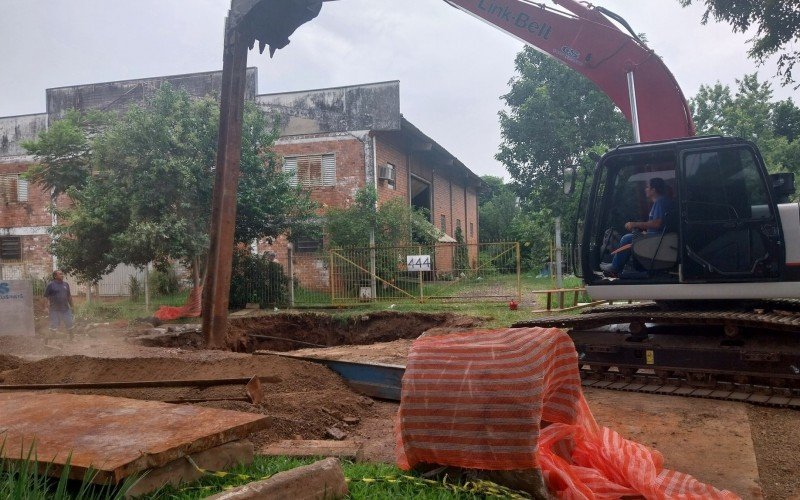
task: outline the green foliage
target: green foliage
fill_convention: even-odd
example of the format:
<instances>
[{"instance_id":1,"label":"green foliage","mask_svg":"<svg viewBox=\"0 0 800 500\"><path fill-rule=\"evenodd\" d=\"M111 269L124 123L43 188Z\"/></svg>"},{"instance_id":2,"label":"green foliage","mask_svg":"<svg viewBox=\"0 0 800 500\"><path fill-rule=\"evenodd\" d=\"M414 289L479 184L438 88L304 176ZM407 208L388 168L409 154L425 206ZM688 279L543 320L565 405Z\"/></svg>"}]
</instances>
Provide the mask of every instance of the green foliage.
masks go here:
<instances>
[{"instance_id":1,"label":"green foliage","mask_svg":"<svg viewBox=\"0 0 800 500\"><path fill-rule=\"evenodd\" d=\"M53 229L53 251L66 271L78 275L84 282L95 282L119 263L142 266L150 262L161 264L177 260L189 267L196 266L206 254L218 131L218 103L211 98L195 99L165 83L145 105L132 107L120 117L105 116L101 128L90 128L96 122L73 112L25 147L41 162L30 178L46 187L53 187L71 198L72 206L58 213L60 224ZM255 104L247 104L244 115L241 160L241 174L238 192L236 239L242 241L281 234L291 225L308 219L313 207L307 195L290 185L285 175L276 168L276 157L269 151L277 135L276 129Z\"/></svg>"},{"instance_id":2,"label":"green foliage","mask_svg":"<svg viewBox=\"0 0 800 500\"><path fill-rule=\"evenodd\" d=\"M172 266L166 266L161 268L157 268L149 274L148 283L151 294L158 296L167 296L174 295L180 292L180 283L177 274Z\"/></svg>"},{"instance_id":3,"label":"green foliage","mask_svg":"<svg viewBox=\"0 0 800 500\"><path fill-rule=\"evenodd\" d=\"M52 124L37 140L23 142L23 147L31 154L36 156L39 163L28 170L26 177L29 181L39 184L47 190L52 190L54 198L65 193L70 189L81 189L92 175L92 151L94 140L99 128L109 123L111 116L99 111L91 111L84 115L74 110L67 112L64 118Z\"/></svg>"},{"instance_id":4,"label":"green foliage","mask_svg":"<svg viewBox=\"0 0 800 500\"><path fill-rule=\"evenodd\" d=\"M138 300L143 297L144 292L144 288L140 280L136 276L132 274L129 278L129 282L128 287L129 295L132 300Z\"/></svg>"},{"instance_id":5,"label":"green foliage","mask_svg":"<svg viewBox=\"0 0 800 500\"><path fill-rule=\"evenodd\" d=\"M466 245L462 229L460 226L457 226L455 232L456 243L453 250L452 269L457 273L471 268L469 260L469 252L468 245Z\"/></svg>"},{"instance_id":6,"label":"green foliage","mask_svg":"<svg viewBox=\"0 0 800 500\"><path fill-rule=\"evenodd\" d=\"M590 181L594 162L587 157L590 151L603 153L610 147L631 141L630 125L608 97L590 81L557 61L526 47L516 58L516 74L511 82L511 90L503 97L509 109L500 113L502 143L496 157L503 163L513 179L513 185L501 188L499 193L481 207L481 239L515 239L527 244L526 266L533 266L546 259L549 243L552 238L553 217L562 216L565 243L572 243L582 187ZM578 173L575 195L564 195L563 188L566 168L576 169ZM519 208L511 209L514 195L520 196Z\"/></svg>"},{"instance_id":7,"label":"green foliage","mask_svg":"<svg viewBox=\"0 0 800 500\"><path fill-rule=\"evenodd\" d=\"M483 176L482 180L487 184L488 188L480 193L478 210L479 214L480 242L512 241L513 237L510 232L509 221L513 220L520 212L516 194L512 185L504 184L502 179L490 176Z\"/></svg>"},{"instance_id":8,"label":"green foliage","mask_svg":"<svg viewBox=\"0 0 800 500\"><path fill-rule=\"evenodd\" d=\"M697 94L690 102L699 134L716 134L741 137L756 143L761 151L768 169L772 172L788 171L800 178L800 127L800 110L791 99L775 102L771 85L767 82L759 82L755 73L737 80L735 90L717 83L712 86L701 86Z\"/></svg>"},{"instance_id":9,"label":"green foliage","mask_svg":"<svg viewBox=\"0 0 800 500\"><path fill-rule=\"evenodd\" d=\"M375 245L381 247L400 246L414 243L429 244L435 242L440 232L431 224L425 212L412 209L403 198L394 198L383 203L376 210L377 195L373 187L368 187L357 191L353 205L346 208L331 208L326 215L324 226L329 248L366 247L370 246L370 233L375 229Z\"/></svg>"},{"instance_id":10,"label":"green foliage","mask_svg":"<svg viewBox=\"0 0 800 500\"><path fill-rule=\"evenodd\" d=\"M271 306L282 306L287 303L290 283L289 278L284 272L282 266L276 262L270 261L269 257L252 254L248 248L243 245L235 249L234 254L229 302L231 308L244 308L247 303L258 303L262 309Z\"/></svg>"},{"instance_id":11,"label":"green foliage","mask_svg":"<svg viewBox=\"0 0 800 500\"><path fill-rule=\"evenodd\" d=\"M86 470L80 482L76 484L70 481L71 463L71 456L67 457L65 465L57 476L50 477L55 465L51 462L44 464L44 469L40 468L34 448L30 447L25 460L15 461L0 459L0 498L35 500L120 500L126 497L127 491L133 487L138 480L138 477L129 477L120 486L108 485L99 486L92 484L99 471L90 468ZM5 443L0 441L0 453Z\"/></svg>"},{"instance_id":12,"label":"green foliage","mask_svg":"<svg viewBox=\"0 0 800 500\"><path fill-rule=\"evenodd\" d=\"M746 33L753 27L756 33L750 40L752 44L747 55L761 64L769 57L775 54L780 54L778 60L778 74L784 76L784 84L793 83L792 70L800 56L800 0L758 1L701 0L707 8L702 19L703 25L713 16L717 21L728 22L736 32ZM694 0L679 0L684 7L692 4Z\"/></svg>"},{"instance_id":13,"label":"green foliage","mask_svg":"<svg viewBox=\"0 0 800 500\"><path fill-rule=\"evenodd\" d=\"M573 199L567 199L562 192L565 168L574 168L584 162L587 153L595 147L614 146L631 140L630 125L608 97L586 78L555 60L527 47L516 57L516 74L511 81L511 89L503 98L509 110L500 112L502 142L496 157L506 168L516 184L518 194L527 201L528 209L537 211L543 208L549 208L555 216L567 214L569 205L577 202Z\"/></svg>"}]
</instances>

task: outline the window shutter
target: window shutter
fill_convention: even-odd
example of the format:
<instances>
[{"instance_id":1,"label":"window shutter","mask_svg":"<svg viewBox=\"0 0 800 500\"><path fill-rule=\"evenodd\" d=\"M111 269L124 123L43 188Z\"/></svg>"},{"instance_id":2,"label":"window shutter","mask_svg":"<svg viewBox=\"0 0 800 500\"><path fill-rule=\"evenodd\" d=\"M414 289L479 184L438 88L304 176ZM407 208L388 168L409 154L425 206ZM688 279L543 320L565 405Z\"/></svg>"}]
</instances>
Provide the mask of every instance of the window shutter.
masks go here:
<instances>
[{"instance_id":1,"label":"window shutter","mask_svg":"<svg viewBox=\"0 0 800 500\"><path fill-rule=\"evenodd\" d=\"M27 180L18 177L17 182L17 201L22 202L28 202L28 188L29 184Z\"/></svg>"},{"instance_id":2,"label":"window shutter","mask_svg":"<svg viewBox=\"0 0 800 500\"><path fill-rule=\"evenodd\" d=\"M297 158L284 158L283 172L289 174L290 174L289 182L291 186L296 187L298 183L297 174Z\"/></svg>"},{"instance_id":3,"label":"window shutter","mask_svg":"<svg viewBox=\"0 0 800 500\"><path fill-rule=\"evenodd\" d=\"M335 186L336 182L336 163L334 154L327 154L322 156L322 186Z\"/></svg>"}]
</instances>

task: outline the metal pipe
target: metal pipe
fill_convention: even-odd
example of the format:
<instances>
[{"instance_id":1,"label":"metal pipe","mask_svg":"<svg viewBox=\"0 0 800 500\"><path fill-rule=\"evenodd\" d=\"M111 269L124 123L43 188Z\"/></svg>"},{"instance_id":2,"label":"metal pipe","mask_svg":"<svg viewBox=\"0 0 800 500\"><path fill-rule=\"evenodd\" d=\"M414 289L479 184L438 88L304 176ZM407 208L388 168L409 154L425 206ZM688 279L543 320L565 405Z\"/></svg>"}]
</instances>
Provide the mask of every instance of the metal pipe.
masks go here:
<instances>
[{"instance_id":1,"label":"metal pipe","mask_svg":"<svg viewBox=\"0 0 800 500\"><path fill-rule=\"evenodd\" d=\"M635 77L632 70L627 73L627 80L630 104L631 120L634 138L634 142L639 143L641 142L637 101L635 87Z\"/></svg>"}]
</instances>

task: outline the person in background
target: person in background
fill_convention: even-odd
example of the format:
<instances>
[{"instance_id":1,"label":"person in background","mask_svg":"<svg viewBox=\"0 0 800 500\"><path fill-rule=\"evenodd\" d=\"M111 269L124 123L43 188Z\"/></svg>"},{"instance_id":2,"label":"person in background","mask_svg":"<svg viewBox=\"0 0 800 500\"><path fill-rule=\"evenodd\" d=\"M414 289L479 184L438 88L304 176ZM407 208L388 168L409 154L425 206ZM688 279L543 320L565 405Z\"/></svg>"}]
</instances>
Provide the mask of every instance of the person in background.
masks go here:
<instances>
[{"instance_id":1,"label":"person in background","mask_svg":"<svg viewBox=\"0 0 800 500\"><path fill-rule=\"evenodd\" d=\"M634 237L632 231L637 230L652 234L657 233L661 230L665 214L673 209L672 199L667 194L668 190L666 182L661 178L653 177L645 187L645 193L647 197L653 204L647 221L633 221L625 223L625 229L632 232L623 236L619 242L619 247L632 243ZM631 253L631 249L616 252L611 263L602 263L600 267L606 276L617 277L622 273Z\"/></svg>"},{"instance_id":2,"label":"person in background","mask_svg":"<svg viewBox=\"0 0 800 500\"><path fill-rule=\"evenodd\" d=\"M60 270L55 270L52 274L53 280L48 283L43 296L49 300L49 327L51 334L56 333L61 323L63 324L72 339L74 325L72 312L74 308L72 297L69 285L64 280L64 273Z\"/></svg>"}]
</instances>

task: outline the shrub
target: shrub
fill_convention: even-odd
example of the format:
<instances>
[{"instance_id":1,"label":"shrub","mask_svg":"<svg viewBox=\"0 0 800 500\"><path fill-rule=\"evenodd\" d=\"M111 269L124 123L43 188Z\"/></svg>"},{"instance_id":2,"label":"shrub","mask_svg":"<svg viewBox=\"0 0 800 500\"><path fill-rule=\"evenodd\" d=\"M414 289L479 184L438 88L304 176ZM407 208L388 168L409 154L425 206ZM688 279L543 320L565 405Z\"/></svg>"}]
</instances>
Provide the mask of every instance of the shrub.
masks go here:
<instances>
[{"instance_id":1,"label":"shrub","mask_svg":"<svg viewBox=\"0 0 800 500\"><path fill-rule=\"evenodd\" d=\"M252 254L247 247L238 247L234 252L229 304L230 308L244 308L247 303L258 303L261 308L286 304L288 300L289 284L289 277L285 274L281 265L276 262L271 261L268 257Z\"/></svg>"},{"instance_id":2,"label":"shrub","mask_svg":"<svg viewBox=\"0 0 800 500\"><path fill-rule=\"evenodd\" d=\"M150 274L149 279L150 290L152 294L160 296L168 296L176 294L180 291L180 285L178 277L175 271L172 267L167 267L164 269L157 269Z\"/></svg>"}]
</instances>

